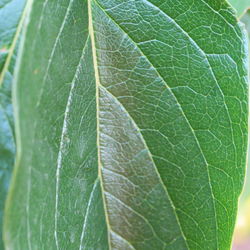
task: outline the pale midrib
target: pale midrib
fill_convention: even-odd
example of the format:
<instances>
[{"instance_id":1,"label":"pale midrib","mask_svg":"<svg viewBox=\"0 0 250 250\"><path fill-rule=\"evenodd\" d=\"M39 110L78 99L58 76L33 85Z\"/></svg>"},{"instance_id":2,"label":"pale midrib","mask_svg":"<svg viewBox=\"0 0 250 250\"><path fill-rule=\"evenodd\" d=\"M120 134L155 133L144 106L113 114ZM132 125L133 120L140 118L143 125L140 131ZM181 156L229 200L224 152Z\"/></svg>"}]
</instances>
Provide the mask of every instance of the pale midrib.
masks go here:
<instances>
[{"instance_id":1,"label":"pale midrib","mask_svg":"<svg viewBox=\"0 0 250 250\"><path fill-rule=\"evenodd\" d=\"M98 170L98 176L100 180L100 184L104 211L107 228L107 233L109 249L112 249L111 245L111 241L110 234L111 228L109 219L108 214L106 200L104 194L104 187L102 173L101 157L100 146L100 132L99 134L100 127L99 114L100 110L99 105L99 89L100 81L97 62L96 48L95 44L94 29L93 24L91 0L87 0L88 6L88 10L89 28L89 32L91 40L92 47L93 63L95 76L96 88L96 123L97 121L96 128L96 132L97 130L96 136L97 150Z\"/></svg>"}]
</instances>

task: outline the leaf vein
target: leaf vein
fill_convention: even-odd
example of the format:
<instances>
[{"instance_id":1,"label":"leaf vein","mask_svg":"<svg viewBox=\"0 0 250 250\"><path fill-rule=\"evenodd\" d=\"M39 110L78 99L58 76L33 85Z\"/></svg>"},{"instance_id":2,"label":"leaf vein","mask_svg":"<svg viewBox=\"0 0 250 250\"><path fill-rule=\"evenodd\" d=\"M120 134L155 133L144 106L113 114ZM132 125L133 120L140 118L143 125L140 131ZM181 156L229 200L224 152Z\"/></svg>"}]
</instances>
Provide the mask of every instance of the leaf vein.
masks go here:
<instances>
[{"instance_id":1,"label":"leaf vein","mask_svg":"<svg viewBox=\"0 0 250 250\"><path fill-rule=\"evenodd\" d=\"M59 245L57 233L58 223L58 211L59 197L60 177L60 170L62 166L62 162L63 152L65 146L64 142L65 136L67 132L68 127L67 126L68 118L69 114L69 110L72 103L73 94L73 90L74 90L77 77L80 71L81 63L82 60L85 54L85 50L87 46L89 38L89 36L88 36L83 47L82 54L75 72L74 77L71 84L71 88L69 92L68 100L66 105L64 117L62 130L58 155L57 161L56 176L56 189L55 210L55 216L54 214L55 221L55 225L54 235L57 249L59 249Z\"/></svg>"}]
</instances>

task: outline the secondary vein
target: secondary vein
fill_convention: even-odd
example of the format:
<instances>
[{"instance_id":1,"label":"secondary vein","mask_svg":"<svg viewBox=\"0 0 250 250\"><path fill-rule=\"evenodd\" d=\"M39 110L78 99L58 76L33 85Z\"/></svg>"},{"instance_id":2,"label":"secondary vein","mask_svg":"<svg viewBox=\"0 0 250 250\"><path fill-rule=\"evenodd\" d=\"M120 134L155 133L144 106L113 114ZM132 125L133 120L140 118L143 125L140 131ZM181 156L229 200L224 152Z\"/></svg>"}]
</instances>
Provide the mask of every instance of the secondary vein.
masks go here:
<instances>
[{"instance_id":1,"label":"secondary vein","mask_svg":"<svg viewBox=\"0 0 250 250\"><path fill-rule=\"evenodd\" d=\"M85 54L85 50L87 46L89 38L89 36L88 36L83 47L82 54L75 72L74 77L71 84L71 88L69 93L68 100L66 106L63 124L58 155L57 161L56 178L56 187L55 216L54 214L55 220L55 225L54 235L57 248L58 249L59 249L59 245L57 232L58 224L58 210L59 198L60 178L60 170L62 167L63 156L63 152L65 147L65 137L67 133L68 127L68 117L70 113L70 107L72 103L73 99L73 92L76 85L76 83L77 77L80 71L81 65L82 60Z\"/></svg>"}]
</instances>

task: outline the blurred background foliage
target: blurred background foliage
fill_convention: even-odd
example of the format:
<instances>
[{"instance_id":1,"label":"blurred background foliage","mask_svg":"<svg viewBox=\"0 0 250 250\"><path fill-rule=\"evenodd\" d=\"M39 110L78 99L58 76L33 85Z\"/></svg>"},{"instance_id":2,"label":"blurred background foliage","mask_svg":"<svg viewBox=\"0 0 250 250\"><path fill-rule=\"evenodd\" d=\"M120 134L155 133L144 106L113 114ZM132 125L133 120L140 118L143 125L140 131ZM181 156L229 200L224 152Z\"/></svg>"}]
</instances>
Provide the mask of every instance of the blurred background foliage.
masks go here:
<instances>
[{"instance_id":1,"label":"blurred background foliage","mask_svg":"<svg viewBox=\"0 0 250 250\"><path fill-rule=\"evenodd\" d=\"M244 13L246 9L250 7L250 0L228 0L231 4L237 11L238 16L240 16Z\"/></svg>"},{"instance_id":2,"label":"blurred background foliage","mask_svg":"<svg viewBox=\"0 0 250 250\"><path fill-rule=\"evenodd\" d=\"M250 250L250 163L248 159L247 168L247 174L244 189L239 202L238 218L237 219L235 232L233 244L233 250ZM250 0L229 0L229 1L237 11L237 15L241 22L245 25L249 40L250 42ZM250 157L250 146L249 144L248 154ZM250 43L248 43L249 47L250 52ZM250 125L249 130L250 132ZM250 62L250 56L249 59Z\"/></svg>"}]
</instances>

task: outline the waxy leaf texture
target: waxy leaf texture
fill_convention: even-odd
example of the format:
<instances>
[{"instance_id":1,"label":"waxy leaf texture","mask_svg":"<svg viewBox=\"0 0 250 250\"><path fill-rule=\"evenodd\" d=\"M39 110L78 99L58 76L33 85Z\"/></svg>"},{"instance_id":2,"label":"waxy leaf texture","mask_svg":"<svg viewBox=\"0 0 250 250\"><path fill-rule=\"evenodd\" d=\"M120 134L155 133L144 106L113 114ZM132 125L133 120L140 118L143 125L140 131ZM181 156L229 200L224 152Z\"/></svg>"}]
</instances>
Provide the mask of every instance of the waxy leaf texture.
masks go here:
<instances>
[{"instance_id":1,"label":"waxy leaf texture","mask_svg":"<svg viewBox=\"0 0 250 250\"><path fill-rule=\"evenodd\" d=\"M229 249L234 228L238 199L244 182L247 141L247 114L248 110L246 36L237 21L229 4L223 0L133 0L129 1L117 0L35 0L28 2L29 10L22 39L15 85L17 152L16 166L6 209L5 228L5 241L7 249L123 249L151 250L156 249Z\"/></svg>"}]
</instances>

